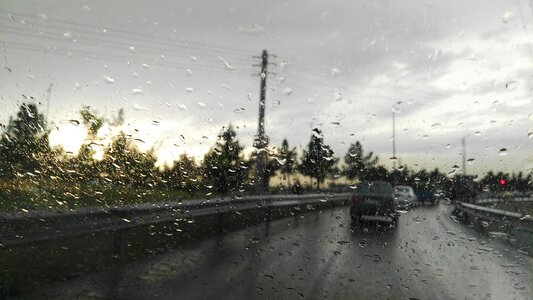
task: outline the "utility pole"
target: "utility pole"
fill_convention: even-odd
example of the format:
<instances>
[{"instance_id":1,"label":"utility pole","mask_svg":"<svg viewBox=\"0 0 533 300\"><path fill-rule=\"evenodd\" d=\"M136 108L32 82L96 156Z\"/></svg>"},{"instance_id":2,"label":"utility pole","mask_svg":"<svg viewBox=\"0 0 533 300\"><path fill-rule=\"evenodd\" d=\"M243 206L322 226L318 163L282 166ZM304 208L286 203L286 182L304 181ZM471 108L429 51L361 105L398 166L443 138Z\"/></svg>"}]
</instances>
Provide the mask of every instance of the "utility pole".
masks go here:
<instances>
[{"instance_id":1,"label":"utility pole","mask_svg":"<svg viewBox=\"0 0 533 300\"><path fill-rule=\"evenodd\" d=\"M466 136L465 136L461 139L462 149L462 164L463 176L466 176L467 172L466 174Z\"/></svg>"},{"instance_id":2,"label":"utility pole","mask_svg":"<svg viewBox=\"0 0 533 300\"><path fill-rule=\"evenodd\" d=\"M257 150L255 182L255 188L257 193L262 193L266 191L268 187L266 185L265 163L266 159L266 148L268 144L268 138L265 133L264 122L265 124L265 114L266 92L266 81L268 73L267 69L268 65L268 54L267 50L263 50L261 57L260 89L259 110L258 130L254 145Z\"/></svg>"},{"instance_id":3,"label":"utility pole","mask_svg":"<svg viewBox=\"0 0 533 300\"><path fill-rule=\"evenodd\" d=\"M396 142L395 131L396 133L395 126L395 113L393 109L392 114L392 134L393 132L392 140L393 158L393 171L396 171L396 159L397 161L396 152Z\"/></svg>"}]
</instances>

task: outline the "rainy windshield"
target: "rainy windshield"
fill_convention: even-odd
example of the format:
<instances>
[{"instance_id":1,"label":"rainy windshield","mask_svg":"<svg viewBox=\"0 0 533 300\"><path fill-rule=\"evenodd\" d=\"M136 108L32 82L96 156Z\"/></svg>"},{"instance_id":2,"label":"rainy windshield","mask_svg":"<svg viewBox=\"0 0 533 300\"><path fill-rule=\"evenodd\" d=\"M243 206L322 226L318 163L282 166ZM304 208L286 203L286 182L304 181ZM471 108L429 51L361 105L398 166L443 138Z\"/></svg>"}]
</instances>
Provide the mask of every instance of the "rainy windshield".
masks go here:
<instances>
[{"instance_id":1,"label":"rainy windshield","mask_svg":"<svg viewBox=\"0 0 533 300\"><path fill-rule=\"evenodd\" d=\"M531 299L533 294L533 2L525 0L428 1L256 0L157 0L4 0L0 2L0 299Z\"/></svg>"}]
</instances>

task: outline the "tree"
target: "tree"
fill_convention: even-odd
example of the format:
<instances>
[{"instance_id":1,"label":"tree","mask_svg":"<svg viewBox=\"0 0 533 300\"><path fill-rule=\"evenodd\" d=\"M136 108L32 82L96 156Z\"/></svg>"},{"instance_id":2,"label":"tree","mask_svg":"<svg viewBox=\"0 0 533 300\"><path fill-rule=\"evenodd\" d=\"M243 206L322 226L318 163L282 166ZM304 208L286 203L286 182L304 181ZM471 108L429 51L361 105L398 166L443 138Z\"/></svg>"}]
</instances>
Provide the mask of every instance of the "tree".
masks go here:
<instances>
[{"instance_id":1,"label":"tree","mask_svg":"<svg viewBox=\"0 0 533 300\"><path fill-rule=\"evenodd\" d=\"M104 120L102 117L98 117L96 112L89 106L83 106L79 112L82 119L82 123L88 131L84 142L80 147L78 152L76 165L77 167L78 179L85 180L95 180L98 176L98 164L94 159L95 151L93 147L98 139L98 131L104 126Z\"/></svg>"},{"instance_id":2,"label":"tree","mask_svg":"<svg viewBox=\"0 0 533 300\"><path fill-rule=\"evenodd\" d=\"M276 172L281 169L281 162L279 158L279 151L272 149L264 148L265 153L264 158L265 159L264 166L264 176L261 184L264 190L268 190L271 178L276 175ZM251 154L250 160L247 162L247 166L251 167L255 172L257 167L256 161L258 157L256 149Z\"/></svg>"},{"instance_id":3,"label":"tree","mask_svg":"<svg viewBox=\"0 0 533 300\"><path fill-rule=\"evenodd\" d=\"M172 188L185 191L191 193L199 189L198 179L200 175L199 168L194 159L190 157L185 154L181 154L178 160L174 161L173 168L166 168L164 172L164 178L168 181L168 185Z\"/></svg>"},{"instance_id":4,"label":"tree","mask_svg":"<svg viewBox=\"0 0 533 300\"><path fill-rule=\"evenodd\" d=\"M337 162L337 160L333 155L334 153L329 146L324 144L322 133L319 129L315 128L312 135L309 143L307 149L303 151L302 163L300 166L300 170L302 174L309 176L315 179L317 183L317 189L320 189L320 183L324 182L326 176L332 173L333 169Z\"/></svg>"},{"instance_id":5,"label":"tree","mask_svg":"<svg viewBox=\"0 0 533 300\"><path fill-rule=\"evenodd\" d=\"M45 162L51 154L49 142L49 131L46 129L47 125L43 114L39 113L37 106L32 103L23 103L20 107L15 119L10 118L7 128L0 138L0 161L2 162L0 166L0 176L5 177L12 177L18 174L24 174L29 172L35 175L44 172Z\"/></svg>"},{"instance_id":6,"label":"tree","mask_svg":"<svg viewBox=\"0 0 533 300\"><path fill-rule=\"evenodd\" d=\"M227 128L223 127L216 144L204 157L203 166L203 171L204 183L210 186L214 191L225 195L229 192L236 192L242 190L248 174L248 166L241 156L243 148L236 139L236 133L231 124Z\"/></svg>"},{"instance_id":7,"label":"tree","mask_svg":"<svg viewBox=\"0 0 533 300\"><path fill-rule=\"evenodd\" d=\"M127 185L144 186L153 187L156 177L155 163L157 159L152 149L144 154L132 143L130 138L127 137L125 133L121 131L113 140L111 144L104 150L103 169L107 175L106 177L115 183Z\"/></svg>"},{"instance_id":8,"label":"tree","mask_svg":"<svg viewBox=\"0 0 533 300\"><path fill-rule=\"evenodd\" d=\"M347 153L344 158L346 166L343 173L348 179L352 180L358 178L361 180L369 180L366 178L373 167L374 168L377 164L379 159L371 152L365 155L364 151L360 142L358 140L356 143L350 145Z\"/></svg>"},{"instance_id":9,"label":"tree","mask_svg":"<svg viewBox=\"0 0 533 300\"><path fill-rule=\"evenodd\" d=\"M281 160L281 172L286 180L289 187L290 185L290 176L294 171L297 161L297 153L295 147L291 148L289 146L288 141L284 138L279 152L279 156Z\"/></svg>"}]
</instances>

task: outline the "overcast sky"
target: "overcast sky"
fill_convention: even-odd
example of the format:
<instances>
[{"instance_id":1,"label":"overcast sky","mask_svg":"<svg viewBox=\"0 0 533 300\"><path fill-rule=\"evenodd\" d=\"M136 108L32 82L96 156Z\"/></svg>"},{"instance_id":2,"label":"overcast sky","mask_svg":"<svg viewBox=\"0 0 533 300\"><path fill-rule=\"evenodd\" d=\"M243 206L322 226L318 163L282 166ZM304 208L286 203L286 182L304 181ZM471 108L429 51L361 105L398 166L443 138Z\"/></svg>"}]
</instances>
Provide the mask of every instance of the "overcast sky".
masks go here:
<instances>
[{"instance_id":1,"label":"overcast sky","mask_svg":"<svg viewBox=\"0 0 533 300\"><path fill-rule=\"evenodd\" d=\"M239 138L248 149L256 132L259 88L258 57L264 48L272 53L267 95L266 129L272 145L279 145L284 137L297 147L305 147L313 127L321 128L327 142L339 156L344 156L349 144L361 139L365 149L376 152L390 167L393 108L397 117L397 156L408 165L449 171L461 162L460 138L466 136L470 172L480 173L492 169L530 172L533 165L533 61L531 43L533 32L533 3L525 0L431 1L344 1L338 0L316 1L131 1L1 1L0 6L0 58L5 67L0 70L0 122L5 123L25 98L34 97L47 112L47 89L52 83L49 119L55 126L50 138L53 144L62 144L68 151L75 151L83 141L85 131L68 120L79 119L78 111L82 105L90 105L109 118L120 108L125 108L126 122L123 129L145 143L138 142L142 150L155 146L161 160L170 160L185 151L200 158L215 141L221 127L231 122L236 126ZM99 135L104 137L121 128L105 128Z\"/></svg>"}]
</instances>

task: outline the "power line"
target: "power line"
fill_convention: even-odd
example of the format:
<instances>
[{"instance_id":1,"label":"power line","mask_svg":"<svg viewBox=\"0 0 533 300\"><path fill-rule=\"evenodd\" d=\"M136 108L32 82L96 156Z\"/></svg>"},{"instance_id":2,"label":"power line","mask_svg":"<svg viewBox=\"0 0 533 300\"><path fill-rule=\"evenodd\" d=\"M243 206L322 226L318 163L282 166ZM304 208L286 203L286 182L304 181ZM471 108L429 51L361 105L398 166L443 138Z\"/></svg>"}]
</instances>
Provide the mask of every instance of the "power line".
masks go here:
<instances>
[{"instance_id":1,"label":"power line","mask_svg":"<svg viewBox=\"0 0 533 300\"><path fill-rule=\"evenodd\" d=\"M125 35L128 35L137 38L137 39L141 37L145 39L155 40L156 42L161 40L163 38L168 41L174 43L184 46L200 49L212 49L216 48L219 52L225 50L229 52L240 53L241 55L252 56L254 52L247 50L231 47L216 45L211 45L203 43L198 42L186 41L181 41L169 36L161 36L161 37L141 32L137 32L121 29L105 26L100 26L108 31L108 33L115 32ZM94 28L94 25L78 22L63 20L55 18L51 18L47 17L44 21L49 22L54 22L74 26L89 28ZM34 19L43 20L42 18L36 15L27 14L15 12L4 10L0 10L2 12L15 16L20 16Z\"/></svg>"},{"instance_id":2,"label":"power line","mask_svg":"<svg viewBox=\"0 0 533 300\"><path fill-rule=\"evenodd\" d=\"M201 69L210 71L215 70L225 71L231 73L236 73L248 75L251 75L251 72L246 72L242 70L228 70L223 67L219 66L203 65L194 63L194 65L177 62L168 61L164 62L159 60L147 59L141 61L134 59L125 59L121 56L109 54L103 54L94 52L71 49L64 49L56 47L50 48L42 47L30 44L16 43L0 40L3 47L39 53L61 55L70 55L74 53L77 57L102 60L107 61L113 61L123 63L129 61L133 61L141 64L149 62L152 65L163 67L173 67Z\"/></svg>"},{"instance_id":3,"label":"power line","mask_svg":"<svg viewBox=\"0 0 533 300\"><path fill-rule=\"evenodd\" d=\"M2 26L0 30L10 34L53 40L63 42L69 42L62 35L62 33L47 31L40 31L37 29L22 28L10 26ZM81 44L85 44L99 46L104 46L120 50L126 50L133 45L130 43L100 39L92 37L84 37L80 36L80 38L75 40L76 43ZM185 58L175 54L177 53L182 53L186 55L188 60L192 54L199 55L196 53L192 53L186 49L172 48L157 48L158 51L145 49L141 47L142 48L138 48L139 52L144 52L156 54L164 54L181 58ZM220 60L220 53L213 51L205 51L201 54L213 55L218 57L203 57L206 59L215 59ZM252 62L243 58L232 59L232 64L239 60L246 64ZM36 35L29 34L28 32L34 33ZM225 57L230 57L224 54L223 54ZM95 42L93 44L89 41Z\"/></svg>"}]
</instances>

